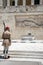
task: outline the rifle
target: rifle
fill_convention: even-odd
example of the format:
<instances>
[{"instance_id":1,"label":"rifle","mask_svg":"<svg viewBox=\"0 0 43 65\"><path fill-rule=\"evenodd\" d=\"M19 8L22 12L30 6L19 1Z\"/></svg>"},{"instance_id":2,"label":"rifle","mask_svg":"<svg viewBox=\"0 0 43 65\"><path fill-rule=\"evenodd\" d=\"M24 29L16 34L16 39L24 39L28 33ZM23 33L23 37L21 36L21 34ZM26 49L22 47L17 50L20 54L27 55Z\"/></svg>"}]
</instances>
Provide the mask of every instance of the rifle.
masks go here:
<instances>
[{"instance_id":1,"label":"rifle","mask_svg":"<svg viewBox=\"0 0 43 65\"><path fill-rule=\"evenodd\" d=\"M5 22L3 20L4 30L5 32Z\"/></svg>"}]
</instances>

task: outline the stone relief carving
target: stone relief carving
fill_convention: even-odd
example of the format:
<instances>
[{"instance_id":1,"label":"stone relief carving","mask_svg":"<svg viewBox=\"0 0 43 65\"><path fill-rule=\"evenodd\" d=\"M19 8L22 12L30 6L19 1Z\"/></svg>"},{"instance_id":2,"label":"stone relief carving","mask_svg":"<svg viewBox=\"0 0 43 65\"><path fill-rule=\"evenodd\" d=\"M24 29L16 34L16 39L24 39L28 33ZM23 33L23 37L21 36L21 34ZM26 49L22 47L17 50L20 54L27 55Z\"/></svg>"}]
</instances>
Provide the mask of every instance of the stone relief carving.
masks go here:
<instances>
[{"instance_id":1,"label":"stone relief carving","mask_svg":"<svg viewBox=\"0 0 43 65\"><path fill-rule=\"evenodd\" d=\"M16 25L19 26L37 26L35 27L39 26L43 26L43 24L39 24L31 20L24 20L22 21L17 21Z\"/></svg>"},{"instance_id":2,"label":"stone relief carving","mask_svg":"<svg viewBox=\"0 0 43 65\"><path fill-rule=\"evenodd\" d=\"M20 21L18 17L16 21L16 26L21 26L19 27L25 26L36 27L43 27L43 21L41 17L41 19L37 17L38 18L32 17L34 18L27 18L27 20L24 16L24 20L22 17Z\"/></svg>"}]
</instances>

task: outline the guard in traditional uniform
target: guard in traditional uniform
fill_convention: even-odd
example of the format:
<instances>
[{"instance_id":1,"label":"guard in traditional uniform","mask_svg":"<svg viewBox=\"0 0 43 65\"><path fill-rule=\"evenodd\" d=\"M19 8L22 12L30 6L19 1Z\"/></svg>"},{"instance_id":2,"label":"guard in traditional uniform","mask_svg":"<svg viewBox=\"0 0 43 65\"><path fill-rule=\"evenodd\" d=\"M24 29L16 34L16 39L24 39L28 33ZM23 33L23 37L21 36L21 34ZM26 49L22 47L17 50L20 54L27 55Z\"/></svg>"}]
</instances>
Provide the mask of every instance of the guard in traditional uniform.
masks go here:
<instances>
[{"instance_id":1,"label":"guard in traditional uniform","mask_svg":"<svg viewBox=\"0 0 43 65\"><path fill-rule=\"evenodd\" d=\"M7 25L7 27L5 27L5 29L2 35L3 43L2 44L4 47L3 54L4 52L4 57L6 60L9 56L8 55L8 51L9 47L11 44L11 36L10 29Z\"/></svg>"}]
</instances>

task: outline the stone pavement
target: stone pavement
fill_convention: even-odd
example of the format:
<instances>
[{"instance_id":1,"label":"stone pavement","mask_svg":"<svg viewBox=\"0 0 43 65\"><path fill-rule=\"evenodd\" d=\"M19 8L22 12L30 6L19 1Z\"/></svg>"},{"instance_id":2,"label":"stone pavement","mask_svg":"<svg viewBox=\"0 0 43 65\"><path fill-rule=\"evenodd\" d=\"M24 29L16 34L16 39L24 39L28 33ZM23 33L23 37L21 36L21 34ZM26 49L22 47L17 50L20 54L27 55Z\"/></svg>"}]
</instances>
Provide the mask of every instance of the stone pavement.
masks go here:
<instances>
[{"instance_id":1,"label":"stone pavement","mask_svg":"<svg viewBox=\"0 0 43 65\"><path fill-rule=\"evenodd\" d=\"M14 61L10 60L2 60L0 63L0 65L4 65L2 64L7 65L43 65L41 62L35 61L18 61L12 60Z\"/></svg>"},{"instance_id":2,"label":"stone pavement","mask_svg":"<svg viewBox=\"0 0 43 65\"><path fill-rule=\"evenodd\" d=\"M24 40L25 41L21 40L12 40L11 43L12 43L9 49L9 51L43 51L43 40L30 40L32 41ZM2 42L4 40L0 40L0 51L4 50L3 49Z\"/></svg>"},{"instance_id":3,"label":"stone pavement","mask_svg":"<svg viewBox=\"0 0 43 65\"><path fill-rule=\"evenodd\" d=\"M18 65L43 65L43 41L41 40L39 40L35 41L37 40L32 41L28 41L28 43L21 42L21 40L14 40L13 39L12 44L9 49L9 53L7 53L11 56L10 57L9 59L0 59L0 64L3 65L4 64L5 65L9 65L7 64L12 65L12 64L15 65L13 64ZM2 52L3 48L2 43L2 39L0 42L0 56L4 55L3 54ZM27 42L27 41L26 40L26 42ZM36 42L36 43L35 44L35 42Z\"/></svg>"}]
</instances>

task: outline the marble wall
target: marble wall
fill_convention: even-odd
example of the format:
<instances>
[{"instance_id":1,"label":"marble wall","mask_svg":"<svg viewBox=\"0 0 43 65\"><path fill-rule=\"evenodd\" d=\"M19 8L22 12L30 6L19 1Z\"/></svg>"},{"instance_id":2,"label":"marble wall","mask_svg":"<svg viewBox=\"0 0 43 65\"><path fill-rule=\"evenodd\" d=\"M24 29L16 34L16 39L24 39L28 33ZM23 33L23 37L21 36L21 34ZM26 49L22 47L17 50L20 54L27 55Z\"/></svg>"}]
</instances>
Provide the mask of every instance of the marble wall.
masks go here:
<instances>
[{"instance_id":1,"label":"marble wall","mask_svg":"<svg viewBox=\"0 0 43 65\"><path fill-rule=\"evenodd\" d=\"M27 35L29 32L32 33L35 36L35 39L40 39L43 40L43 14L37 14L37 15L33 15L31 14L31 15L29 14L29 15L24 14L24 15L19 14L18 15L16 14L16 15L13 13L14 14L6 13L6 14L0 14L0 39L4 30L3 29L4 29L4 26L3 26L3 20L7 26L9 26L11 31L11 37L12 39L20 39L23 35ZM24 20L24 22L22 23L22 25L21 25L21 22ZM18 26L19 24L20 26ZM26 24L24 25L24 24ZM27 25L27 24L29 24ZM39 24L37 25L37 24ZM25 26L26 25L26 26Z\"/></svg>"}]
</instances>

